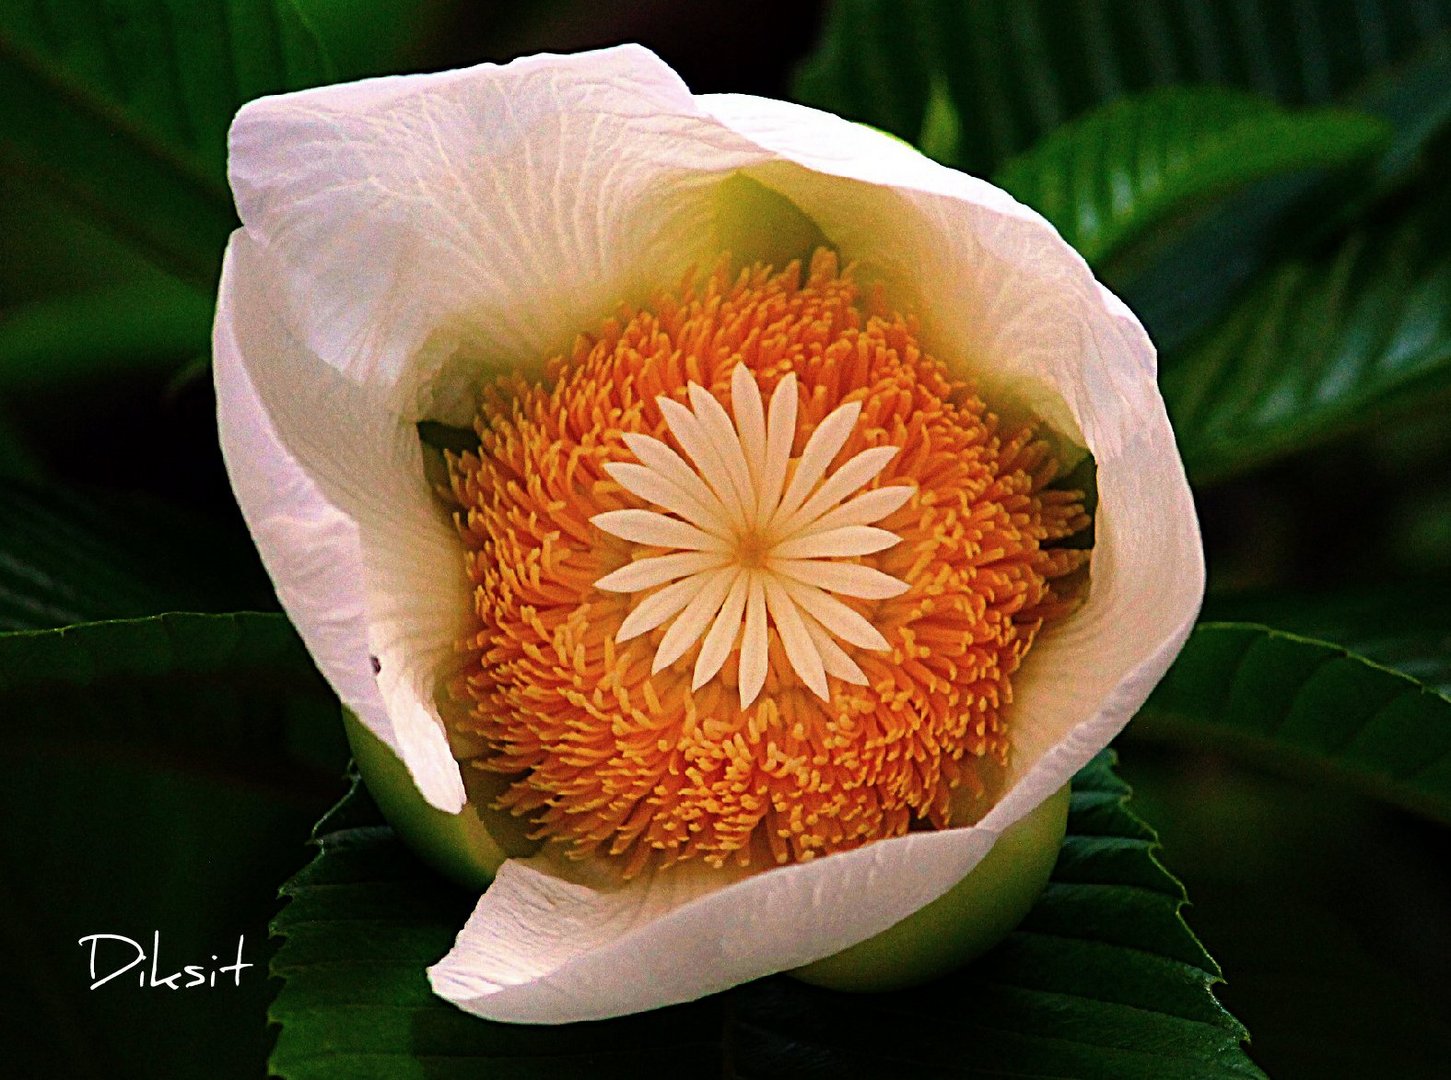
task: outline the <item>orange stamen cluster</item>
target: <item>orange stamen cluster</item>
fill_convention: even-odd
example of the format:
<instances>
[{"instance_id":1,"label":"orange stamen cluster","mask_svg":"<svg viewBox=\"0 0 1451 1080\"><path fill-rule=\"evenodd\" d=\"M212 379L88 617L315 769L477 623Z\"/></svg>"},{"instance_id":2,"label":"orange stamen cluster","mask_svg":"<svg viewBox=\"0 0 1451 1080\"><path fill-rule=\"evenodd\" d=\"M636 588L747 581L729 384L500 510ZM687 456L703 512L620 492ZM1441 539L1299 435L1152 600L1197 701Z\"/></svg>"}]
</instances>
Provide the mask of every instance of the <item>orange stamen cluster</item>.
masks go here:
<instances>
[{"instance_id":1,"label":"orange stamen cluster","mask_svg":"<svg viewBox=\"0 0 1451 1080\"><path fill-rule=\"evenodd\" d=\"M1012 677L1043 625L1069 611L1089 552L1054 545L1089 525L1080 493L1050 488L1061 467L1031 426L1008 429L917 343L914 323L865 298L830 253L818 251L802 284L799 267L716 273L605 324L553 365L542 385L516 379L487 392L476 425L480 450L448 458L477 620L454 692L470 704L464 728L489 747L477 764L512 778L500 806L532 820L538 836L567 841L573 854L613 856L626 874L687 859L756 866L806 859L921 828L962 823L955 791L983 792L983 773L1007 761ZM733 370L746 364L764 395L794 372L799 399L793 455L800 455L815 426L845 402L860 401L860 418L832 467L873 446L901 448L863 490L907 483L915 492L878 525L901 539L886 550L849 559L901 580L906 591L885 600L844 600L886 638L888 651L846 647L867 685L832 678L824 701L796 678L773 626L764 690L741 708L738 645L706 685L690 688L699 644L655 675L650 665L668 625L621 643L616 633L642 597L597 589L596 582L635 560L662 554L596 528L591 518L642 504L609 475L607 464L634 461L624 434L647 434L680 452L656 398L686 402L693 382L729 406Z\"/></svg>"}]
</instances>

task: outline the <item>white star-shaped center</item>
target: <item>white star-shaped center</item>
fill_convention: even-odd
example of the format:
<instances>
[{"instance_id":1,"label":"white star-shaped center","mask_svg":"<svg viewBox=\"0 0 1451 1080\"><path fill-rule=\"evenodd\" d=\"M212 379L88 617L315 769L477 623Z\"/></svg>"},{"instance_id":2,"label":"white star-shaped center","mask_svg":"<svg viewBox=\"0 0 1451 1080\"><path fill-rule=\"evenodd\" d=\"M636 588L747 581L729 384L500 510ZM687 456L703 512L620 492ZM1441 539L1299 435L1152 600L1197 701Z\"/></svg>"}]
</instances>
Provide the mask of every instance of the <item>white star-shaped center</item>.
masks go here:
<instances>
[{"instance_id":1,"label":"white star-shaped center","mask_svg":"<svg viewBox=\"0 0 1451 1080\"><path fill-rule=\"evenodd\" d=\"M852 434L862 409L858 401L835 408L814 430L797 459L790 457L797 427L798 388L793 373L780 380L767 408L751 371L738 363L730 385L733 419L711 393L693 382L687 388L692 409L662 396L657 399L671 433L685 452L686 459L658 439L632 432L623 437L638 463L611 462L605 469L624 489L660 509L609 510L590 519L602 531L639 545L669 552L640 558L596 581L600 590L647 594L623 621L615 640L625 642L669 623L654 657L652 674L671 666L703 638L691 684L697 690L716 676L735 647L740 646L739 693L743 710L759 696L769 668L768 622L774 626L791 668L820 699L828 700L827 675L858 685L868 683L865 674L838 642L861 649L887 651L890 644L863 616L836 597L880 600L904 593L909 585L876 569L846 560L886 550L901 540L895 533L872 525L899 509L915 490L905 484L862 490L899 452L895 446L862 450L828 476L825 471Z\"/></svg>"}]
</instances>

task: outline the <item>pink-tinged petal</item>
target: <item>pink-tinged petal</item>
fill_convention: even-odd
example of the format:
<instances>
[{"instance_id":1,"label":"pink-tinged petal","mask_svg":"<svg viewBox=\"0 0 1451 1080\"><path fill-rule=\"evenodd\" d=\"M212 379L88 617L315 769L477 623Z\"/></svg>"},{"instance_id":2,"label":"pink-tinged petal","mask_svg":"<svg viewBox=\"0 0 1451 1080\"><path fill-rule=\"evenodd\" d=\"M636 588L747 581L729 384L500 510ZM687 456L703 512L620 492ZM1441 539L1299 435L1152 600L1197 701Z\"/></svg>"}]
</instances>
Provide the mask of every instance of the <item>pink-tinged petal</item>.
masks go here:
<instances>
[{"instance_id":1,"label":"pink-tinged petal","mask_svg":"<svg viewBox=\"0 0 1451 1080\"><path fill-rule=\"evenodd\" d=\"M767 433L764 402L754 376L745 363L737 364L732 374L732 410L740 444L745 450L753 490L759 494L763 486ZM755 512L760 512L758 499Z\"/></svg>"},{"instance_id":2,"label":"pink-tinged petal","mask_svg":"<svg viewBox=\"0 0 1451 1080\"><path fill-rule=\"evenodd\" d=\"M635 609L630 612L617 631L615 641L623 643L657 628L686 607L698 592L698 582L693 578L686 578L645 597Z\"/></svg>"},{"instance_id":3,"label":"pink-tinged petal","mask_svg":"<svg viewBox=\"0 0 1451 1080\"><path fill-rule=\"evenodd\" d=\"M881 520L905 505L916 489L906 485L895 485L866 492L846 502L812 522L802 531L815 532L851 525L870 524Z\"/></svg>"},{"instance_id":4,"label":"pink-tinged petal","mask_svg":"<svg viewBox=\"0 0 1451 1080\"><path fill-rule=\"evenodd\" d=\"M854 401L838 407L819 424L808 439L780 503L771 520L772 525L785 520L801 506L821 481L825 470L850 436L861 413L861 403Z\"/></svg>"},{"instance_id":5,"label":"pink-tinged petal","mask_svg":"<svg viewBox=\"0 0 1451 1080\"><path fill-rule=\"evenodd\" d=\"M900 448L888 446L871 448L855 455L825 481L797 511L781 522L778 528L782 534L790 534L800 527L812 523L844 499L858 491L884 468L900 452Z\"/></svg>"},{"instance_id":6,"label":"pink-tinged petal","mask_svg":"<svg viewBox=\"0 0 1451 1080\"><path fill-rule=\"evenodd\" d=\"M855 611L813 585L803 584L788 578L781 578L781 586L796 603L834 635L857 647L875 651L887 651L890 647L889 643L872 624Z\"/></svg>"},{"instance_id":7,"label":"pink-tinged petal","mask_svg":"<svg viewBox=\"0 0 1451 1080\"><path fill-rule=\"evenodd\" d=\"M604 466L608 475L628 491L640 498L657 505L711 532L721 527L717 520L721 515L713 506L699 501L652 469L642 465L612 461Z\"/></svg>"},{"instance_id":8,"label":"pink-tinged petal","mask_svg":"<svg viewBox=\"0 0 1451 1080\"><path fill-rule=\"evenodd\" d=\"M672 664L687 652L709 629L740 572L737 568L726 568L699 576L692 582L696 591L692 599L676 618L662 638L652 665L652 673L657 673Z\"/></svg>"}]
</instances>

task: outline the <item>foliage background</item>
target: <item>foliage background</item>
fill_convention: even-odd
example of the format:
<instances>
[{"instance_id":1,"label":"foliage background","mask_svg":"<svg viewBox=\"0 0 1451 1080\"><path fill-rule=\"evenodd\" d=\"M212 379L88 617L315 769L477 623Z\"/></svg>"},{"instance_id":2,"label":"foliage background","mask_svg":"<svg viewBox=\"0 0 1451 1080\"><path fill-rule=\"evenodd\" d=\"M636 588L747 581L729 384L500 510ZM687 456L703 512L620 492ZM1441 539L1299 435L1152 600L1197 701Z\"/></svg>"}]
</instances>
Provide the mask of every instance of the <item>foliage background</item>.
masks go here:
<instances>
[{"instance_id":1,"label":"foliage background","mask_svg":"<svg viewBox=\"0 0 1451 1080\"><path fill-rule=\"evenodd\" d=\"M1451 619L1451 429L1444 420L1451 377L1451 233L1446 229L1451 10L1440 0L1080 1L602 2L506 0L0 0L0 701L4 877L0 877L0 1042L17 1076L260 1076L276 1037L265 1018L279 986L253 971L236 993L85 992L81 934L161 932L174 968L246 939L260 966L280 884L308 862L310 827L344 789L335 708L277 609L227 491L216 444L206 353L217 261L232 219L222 171L226 122L241 100L284 87L636 40L653 48L696 89L796 97L897 132L946 162L994 178L1052 218L1144 318L1162 351L1162 382L1197 492L1211 570L1205 627L1120 747L1120 769L1193 901L1188 920L1227 975L1218 997L1253 1033L1248 1055L1272 1077L1439 1076L1451 1054L1451 840ZM782 1076L810 1020L857 1005L795 998L770 982L729 1006L785 1032L762 1074ZM970 1024L921 998L923 1075L976 1075ZM609 1032L575 1056L584 1076L609 1072L610 1048L636 1036ZM533 1048L481 1075L547 1075ZM1128 1075L1107 1058L1072 1075ZM1188 1075L1150 1058L1141 1075Z\"/></svg>"}]
</instances>

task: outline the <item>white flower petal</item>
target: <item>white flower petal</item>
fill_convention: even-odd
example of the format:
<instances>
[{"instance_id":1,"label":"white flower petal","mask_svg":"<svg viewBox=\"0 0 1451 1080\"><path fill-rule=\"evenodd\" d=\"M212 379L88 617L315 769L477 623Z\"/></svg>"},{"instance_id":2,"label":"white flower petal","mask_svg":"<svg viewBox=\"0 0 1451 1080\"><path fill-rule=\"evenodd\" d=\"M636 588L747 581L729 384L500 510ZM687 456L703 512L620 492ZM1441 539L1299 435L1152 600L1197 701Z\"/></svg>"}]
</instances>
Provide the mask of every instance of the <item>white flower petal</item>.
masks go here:
<instances>
[{"instance_id":1,"label":"white flower petal","mask_svg":"<svg viewBox=\"0 0 1451 1080\"><path fill-rule=\"evenodd\" d=\"M773 570L797 581L848 597L873 600L886 599L901 595L910 588L908 584L873 568L849 563L812 560L794 560L774 559L771 564Z\"/></svg>"},{"instance_id":2,"label":"white flower petal","mask_svg":"<svg viewBox=\"0 0 1451 1080\"><path fill-rule=\"evenodd\" d=\"M637 509L626 509L606 512L594 516L589 520L596 528L630 542L656 547L685 549L724 554L727 548L721 537L706 532L686 522L657 512Z\"/></svg>"},{"instance_id":3,"label":"white flower petal","mask_svg":"<svg viewBox=\"0 0 1451 1080\"><path fill-rule=\"evenodd\" d=\"M740 575L740 571L733 567L697 576L692 582L698 592L670 626L660 643L652 665L652 673L656 673L671 665L688 651L709 629L735 581Z\"/></svg>"},{"instance_id":4,"label":"white flower petal","mask_svg":"<svg viewBox=\"0 0 1451 1080\"><path fill-rule=\"evenodd\" d=\"M613 886L575 881L576 869L542 857L508 861L476 907L449 954L428 971L434 991L466 1011L498 1021L561 1023L592 1020L698 998L768 974L804 965L885 929L950 889L983 858L1003 826L980 826L937 832L921 832L738 880L732 871L701 873L709 868L678 866Z\"/></svg>"},{"instance_id":5,"label":"white flower petal","mask_svg":"<svg viewBox=\"0 0 1451 1080\"><path fill-rule=\"evenodd\" d=\"M647 590L677 579L717 568L725 564L725 555L709 552L682 552L668 555L639 559L609 574L595 582L596 587L610 592L629 593Z\"/></svg>"},{"instance_id":6,"label":"white flower petal","mask_svg":"<svg viewBox=\"0 0 1451 1080\"><path fill-rule=\"evenodd\" d=\"M901 539L892 532L871 526L845 526L840 528L805 534L782 542L774 546L770 553L770 558L793 559L840 558L862 556L885 550L899 543Z\"/></svg>"},{"instance_id":7,"label":"white flower petal","mask_svg":"<svg viewBox=\"0 0 1451 1080\"><path fill-rule=\"evenodd\" d=\"M692 690L698 690L720 671L743 628L743 618L750 589L751 577L749 573L741 573L736 577L715 621L703 642L693 673Z\"/></svg>"},{"instance_id":8,"label":"white flower petal","mask_svg":"<svg viewBox=\"0 0 1451 1080\"><path fill-rule=\"evenodd\" d=\"M866 492L829 511L806 527L802 532L817 532L849 525L861 525L874 523L893 513L908 501L916 489L907 485L894 485Z\"/></svg>"},{"instance_id":9,"label":"white flower petal","mask_svg":"<svg viewBox=\"0 0 1451 1080\"><path fill-rule=\"evenodd\" d=\"M851 435L861 411L861 402L852 401L838 407L819 424L807 441L784 495L770 522L772 527L787 519L799 508L821 480L827 467Z\"/></svg>"},{"instance_id":10,"label":"white flower petal","mask_svg":"<svg viewBox=\"0 0 1451 1080\"><path fill-rule=\"evenodd\" d=\"M813 585L800 583L783 577L779 583L793 600L834 635L857 647L877 651L885 651L890 648L889 643L867 620L855 611Z\"/></svg>"},{"instance_id":11,"label":"white flower petal","mask_svg":"<svg viewBox=\"0 0 1451 1080\"><path fill-rule=\"evenodd\" d=\"M276 277L265 255L241 232L233 237L225 260L213 341L222 448L234 491L282 603L324 675L347 707L402 759L429 803L454 814L464 806L465 791L432 698L433 682L449 662L468 604L465 578L444 568L458 561L450 528L429 502L415 432L388 424L384 413L369 413L367 396L310 355L279 321L280 302L267 290Z\"/></svg>"},{"instance_id":12,"label":"white flower petal","mask_svg":"<svg viewBox=\"0 0 1451 1080\"><path fill-rule=\"evenodd\" d=\"M608 475L628 491L681 517L705 531L720 535L724 528L724 521L714 500L707 504L647 466L621 462L611 462L603 466Z\"/></svg>"},{"instance_id":13,"label":"white flower petal","mask_svg":"<svg viewBox=\"0 0 1451 1080\"><path fill-rule=\"evenodd\" d=\"M753 703L763 688L768 669L767 609L763 578L760 573L751 573L741 648L739 683L740 704L743 711Z\"/></svg>"},{"instance_id":14,"label":"white flower petal","mask_svg":"<svg viewBox=\"0 0 1451 1080\"><path fill-rule=\"evenodd\" d=\"M763 576L768 609L792 668L807 686L821 699L829 701L829 693L823 661L807 632L793 597L776 577L768 574Z\"/></svg>"},{"instance_id":15,"label":"white flower petal","mask_svg":"<svg viewBox=\"0 0 1451 1080\"><path fill-rule=\"evenodd\" d=\"M641 299L691 266L711 261L713 208L700 179L725 174L750 157L746 148L712 133L687 89L670 69L643 48L627 46L578 56L541 56L441 73L368 80L257 100L241 109L230 134L229 172L239 211L250 236L276 251L287 292L308 300L295 311L297 333L312 352L350 376L417 390L440 373L476 387L489 372L540 366L626 299ZM474 399L462 389L429 386L470 409ZM466 423L470 413L439 418Z\"/></svg>"},{"instance_id":16,"label":"white flower petal","mask_svg":"<svg viewBox=\"0 0 1451 1080\"><path fill-rule=\"evenodd\" d=\"M671 431L694 464L700 477L715 495L733 527L743 528L747 519L747 512L740 496L730 478L728 465L718 453L713 440L695 414L679 403L662 397L657 401Z\"/></svg>"},{"instance_id":17,"label":"white flower petal","mask_svg":"<svg viewBox=\"0 0 1451 1080\"><path fill-rule=\"evenodd\" d=\"M825 481L798 510L782 521L776 528L783 534L788 534L799 528L815 522L823 514L860 489L883 469L900 451L898 447L886 446L867 449L855 455Z\"/></svg>"}]
</instances>

